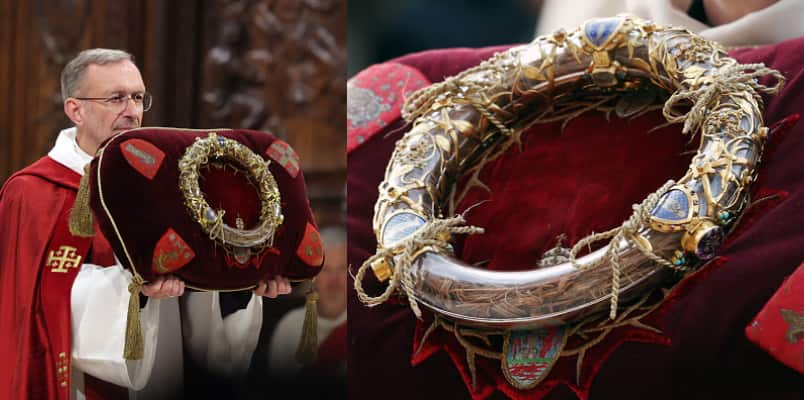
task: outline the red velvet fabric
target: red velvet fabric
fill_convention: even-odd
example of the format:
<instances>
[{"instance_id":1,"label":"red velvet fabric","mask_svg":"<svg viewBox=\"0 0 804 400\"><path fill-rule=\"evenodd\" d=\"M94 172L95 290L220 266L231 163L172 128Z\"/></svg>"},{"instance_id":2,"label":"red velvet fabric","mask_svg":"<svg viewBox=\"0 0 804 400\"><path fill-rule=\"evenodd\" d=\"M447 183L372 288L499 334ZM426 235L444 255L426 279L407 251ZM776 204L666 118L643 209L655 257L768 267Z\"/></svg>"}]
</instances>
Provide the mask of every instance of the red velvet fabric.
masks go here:
<instances>
[{"instance_id":1,"label":"red velvet fabric","mask_svg":"<svg viewBox=\"0 0 804 400\"><path fill-rule=\"evenodd\" d=\"M252 229L258 220L260 209L260 201L256 191L250 184L246 175L241 173L233 174L231 169L223 169L212 167L202 169L202 178L199 183L202 192L207 194L207 201L214 209L237 210L237 212L227 212L223 218L225 223L231 226L236 226L237 216L243 219L246 229Z\"/></svg>"},{"instance_id":2,"label":"red velvet fabric","mask_svg":"<svg viewBox=\"0 0 804 400\"><path fill-rule=\"evenodd\" d=\"M590 113L570 122L562 133L559 124L538 125L524 133L522 152L513 145L507 153L486 167L479 178L491 188L490 193L481 188L472 189L456 209L459 213L476 204L466 215L468 224L484 227L486 233L466 236L461 258L472 263L488 262L486 268L494 270L523 270L536 265L544 252L556 245L556 237L561 234L568 235L562 244L574 243L593 232L601 232L620 225L632 212L630 204L638 203L669 179L682 176L688 167L691 155L680 155L686 150L695 150L697 144L685 146L689 138L678 134L675 126L647 133L650 129L666 122L659 112L634 120L613 119L606 124L600 113Z\"/></svg>"},{"instance_id":3,"label":"red velvet fabric","mask_svg":"<svg viewBox=\"0 0 804 400\"><path fill-rule=\"evenodd\" d=\"M284 221L276 233L273 248L266 249L261 258L254 258L254 263L244 266L227 263L224 249L214 243L189 214L179 187L179 174L178 163L185 151L197 138L209 136L207 131L151 128L130 131L110 139L104 151L101 175L104 201L114 219L114 226L101 205L97 179L98 157L91 163L91 206L103 232L109 238L120 261L127 268L132 268L115 231L119 232L136 269L147 282L158 276L151 268L156 244L170 228L184 241L194 254L191 260L173 273L195 288L215 290L246 288L278 274L296 280L313 278L320 270L320 265L308 265L296 255L297 249L307 243L304 234L307 224L316 225L309 204L303 174L299 172L294 176L278 162L272 161L269 168L279 188ZM256 225L259 205L255 190L241 172L233 176L231 166L224 169L202 168L200 186L210 207L227 210L223 220L231 226L235 226L235 218L240 215L247 229ZM142 174L125 158L123 148L128 139L144 140L166 154L164 159L152 179ZM267 160L267 150L277 139L264 132L241 130L219 130L216 135L236 140Z\"/></svg>"},{"instance_id":4,"label":"red velvet fabric","mask_svg":"<svg viewBox=\"0 0 804 400\"><path fill-rule=\"evenodd\" d=\"M501 396L537 398L800 398L804 378L777 362L747 341L742 330L804 256L804 211L804 175L798 161L804 156L804 126L798 123L784 136L773 139L775 147L761 168L759 184L752 188L757 195L774 194L780 196L749 216L721 250L721 257L676 287L671 298L649 316L647 323L662 330L660 335L633 326L618 330L589 352L581 372L581 382L575 382L574 365L558 364L547 380L532 392L519 393L507 386L499 372L499 364L478 358L478 389L472 394L465 379L466 359L462 349L448 333L436 333L418 356L412 357L415 347L414 331L421 333L427 322L417 322L405 303L390 303L367 309L351 291L349 302L349 380L360 385L350 385L350 398L372 398L381 392L386 398L443 397L451 398ZM677 179L687 166L689 157L678 154L685 148L679 125L647 134L646 129L663 121L655 114L630 121L606 120L591 114L570 123L562 134L554 127L538 126L526 135L524 152L511 151L483 171L483 181L493 187L492 195L476 191L462 203L463 209L481 200L491 199L468 213L468 222L488 228L487 234L466 238L461 254L468 262L487 261L492 269L519 269L536 263L542 251L555 245L556 234L567 233L570 244L592 231L600 231L619 225L630 212L630 204L638 202L668 179ZM349 153L348 199L349 261L354 271L377 247L371 225L377 190L395 142L409 128L399 119ZM804 38L775 45L735 51L731 54L743 63L764 62L787 76L787 86L781 94L766 98L765 122L769 125L803 109ZM438 82L489 57L499 48L425 51L391 61L418 68L431 81ZM363 287L376 294L384 287L369 277ZM384 390L390 382L398 382L393 391Z\"/></svg>"},{"instance_id":5,"label":"red velvet fabric","mask_svg":"<svg viewBox=\"0 0 804 400\"><path fill-rule=\"evenodd\" d=\"M402 104L415 91L431 83L417 70L402 64L392 63L383 63L368 68L348 81L348 94L351 104L359 103L361 107L348 107L347 112L347 152L359 146L388 124L399 118Z\"/></svg>"},{"instance_id":6,"label":"red velvet fabric","mask_svg":"<svg viewBox=\"0 0 804 400\"><path fill-rule=\"evenodd\" d=\"M333 329L325 339L319 345L317 357L315 363L304 368L302 374L311 378L318 376L338 376L346 366L347 328L346 322Z\"/></svg>"}]
</instances>

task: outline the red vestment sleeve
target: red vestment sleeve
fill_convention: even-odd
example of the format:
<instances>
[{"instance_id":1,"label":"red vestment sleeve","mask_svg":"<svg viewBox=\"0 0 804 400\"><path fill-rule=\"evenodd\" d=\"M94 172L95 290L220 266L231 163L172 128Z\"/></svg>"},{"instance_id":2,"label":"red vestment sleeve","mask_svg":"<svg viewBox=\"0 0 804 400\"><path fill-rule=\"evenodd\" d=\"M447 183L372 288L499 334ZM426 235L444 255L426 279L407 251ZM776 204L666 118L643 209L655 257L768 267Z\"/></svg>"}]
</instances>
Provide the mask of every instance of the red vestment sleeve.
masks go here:
<instances>
[{"instance_id":1,"label":"red vestment sleeve","mask_svg":"<svg viewBox=\"0 0 804 400\"><path fill-rule=\"evenodd\" d=\"M79 179L79 175L46 157L9 178L0 192L0 297L0 352L7 360L0 364L0 399L53 399L61 397L57 388L57 367L53 361L53 352L59 350L52 347L50 337L55 329L65 330L69 336L70 326L45 328L45 314L40 295L40 277L44 254L60 213L66 202L74 198ZM64 301L70 302L70 292L64 293ZM68 396L70 390L60 390ZM69 358L69 347L66 351Z\"/></svg>"},{"instance_id":2,"label":"red vestment sleeve","mask_svg":"<svg viewBox=\"0 0 804 400\"><path fill-rule=\"evenodd\" d=\"M337 374L341 365L345 365L346 361L347 333L347 324L345 322L334 328L319 346L318 355L316 362L305 370L306 373L314 375L318 374L323 375L332 375Z\"/></svg>"}]
</instances>

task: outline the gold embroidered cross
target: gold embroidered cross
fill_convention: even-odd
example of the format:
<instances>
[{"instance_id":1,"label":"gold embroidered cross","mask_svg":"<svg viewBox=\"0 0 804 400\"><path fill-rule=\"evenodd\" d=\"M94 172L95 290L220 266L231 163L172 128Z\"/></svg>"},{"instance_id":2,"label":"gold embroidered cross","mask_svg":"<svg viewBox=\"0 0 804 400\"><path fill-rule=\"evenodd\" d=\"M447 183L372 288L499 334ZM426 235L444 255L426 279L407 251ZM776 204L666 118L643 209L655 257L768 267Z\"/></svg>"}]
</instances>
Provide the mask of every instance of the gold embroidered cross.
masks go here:
<instances>
[{"instance_id":1,"label":"gold embroidered cross","mask_svg":"<svg viewBox=\"0 0 804 400\"><path fill-rule=\"evenodd\" d=\"M68 268L77 268L80 264L82 257L76 253L77 251L76 247L62 245L56 250L50 250L46 264L48 267L52 267L51 272L55 272L64 273L68 272Z\"/></svg>"},{"instance_id":2,"label":"gold embroidered cross","mask_svg":"<svg viewBox=\"0 0 804 400\"><path fill-rule=\"evenodd\" d=\"M59 358L56 362L57 381L62 388L68 387L68 383L70 375L69 364L69 360L65 352L59 352Z\"/></svg>"}]
</instances>

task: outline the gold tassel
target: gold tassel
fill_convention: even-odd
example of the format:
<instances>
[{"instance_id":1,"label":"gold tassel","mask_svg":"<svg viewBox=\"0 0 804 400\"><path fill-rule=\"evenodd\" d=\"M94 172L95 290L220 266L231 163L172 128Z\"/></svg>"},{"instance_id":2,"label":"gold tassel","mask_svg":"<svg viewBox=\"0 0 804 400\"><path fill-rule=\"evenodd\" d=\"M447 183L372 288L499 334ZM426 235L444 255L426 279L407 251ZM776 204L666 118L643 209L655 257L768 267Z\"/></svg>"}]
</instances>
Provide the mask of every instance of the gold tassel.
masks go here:
<instances>
[{"instance_id":1,"label":"gold tassel","mask_svg":"<svg viewBox=\"0 0 804 400\"><path fill-rule=\"evenodd\" d=\"M81 179L78 191L72 208L69 217L68 224L70 232L73 236L84 237L90 237L94 236L94 232L93 219L89 203L89 179L90 169L88 163L84 169L84 174Z\"/></svg>"},{"instance_id":2,"label":"gold tassel","mask_svg":"<svg viewBox=\"0 0 804 400\"><path fill-rule=\"evenodd\" d=\"M123 354L124 359L129 360L139 360L143 358L144 350L143 340L140 323L140 290L144 283L143 279L139 274L135 273L132 282L127 286L131 296L129 302L126 329L126 336Z\"/></svg>"},{"instance_id":3,"label":"gold tassel","mask_svg":"<svg viewBox=\"0 0 804 400\"><path fill-rule=\"evenodd\" d=\"M296 360L305 365L310 365L316 360L318 348L318 336L317 332L318 328L317 307L318 295L311 283L310 289L306 296L305 311L305 316L300 341L296 353Z\"/></svg>"}]
</instances>

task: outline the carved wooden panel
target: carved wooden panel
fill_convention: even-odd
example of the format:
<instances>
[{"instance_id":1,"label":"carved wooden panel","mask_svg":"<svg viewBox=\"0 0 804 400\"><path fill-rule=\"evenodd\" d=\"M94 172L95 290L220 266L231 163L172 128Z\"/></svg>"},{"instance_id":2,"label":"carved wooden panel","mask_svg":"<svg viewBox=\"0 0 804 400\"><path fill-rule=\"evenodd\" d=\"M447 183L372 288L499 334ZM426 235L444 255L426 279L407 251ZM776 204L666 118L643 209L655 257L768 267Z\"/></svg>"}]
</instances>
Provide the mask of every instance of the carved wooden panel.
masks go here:
<instances>
[{"instance_id":1,"label":"carved wooden panel","mask_svg":"<svg viewBox=\"0 0 804 400\"><path fill-rule=\"evenodd\" d=\"M69 121L63 112L60 91L59 75L65 64L82 49L90 47L109 47L126 49L137 57L142 55L142 29L130 29L141 24L144 1L129 2L107 6L106 2L83 0L38 0L27 2L3 0L0 15L0 78L3 82L0 87L0 181L4 181L12 172L20 169L47 153L60 130L69 126Z\"/></svg>"},{"instance_id":2,"label":"carved wooden panel","mask_svg":"<svg viewBox=\"0 0 804 400\"><path fill-rule=\"evenodd\" d=\"M121 2L106 0L36 0L29 2L0 0L0 170L0 181L47 153L60 129L69 126L69 120L64 116L60 97L59 74L65 63L82 49L93 47L121 48L132 53L155 100L152 109L145 114L144 125L191 127L239 127L270 131L288 141L301 157L313 209L321 225L342 223L346 165L345 154L346 0L204 0L176 2L161 0L141 0Z\"/></svg>"}]
</instances>

